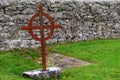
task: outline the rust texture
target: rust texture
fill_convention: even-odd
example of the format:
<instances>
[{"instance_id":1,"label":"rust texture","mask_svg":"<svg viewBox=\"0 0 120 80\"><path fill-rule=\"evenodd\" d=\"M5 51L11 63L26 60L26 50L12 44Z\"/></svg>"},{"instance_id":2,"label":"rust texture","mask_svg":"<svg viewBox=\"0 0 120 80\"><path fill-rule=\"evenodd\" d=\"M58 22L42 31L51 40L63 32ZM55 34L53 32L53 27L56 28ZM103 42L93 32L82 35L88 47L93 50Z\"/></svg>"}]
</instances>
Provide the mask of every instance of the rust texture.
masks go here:
<instances>
[{"instance_id":1,"label":"rust texture","mask_svg":"<svg viewBox=\"0 0 120 80\"><path fill-rule=\"evenodd\" d=\"M53 35L55 27L56 28L60 28L61 26L57 24L55 24L51 16L49 16L49 14L43 12L43 10L42 5L40 5L38 6L39 10L39 11L32 16L29 21L28 25L26 26L21 27L22 30L28 30L33 39L34 39L41 42L41 51L42 55L41 53L42 57L42 70L44 70L45 72L46 68L46 56L45 45L45 41L49 39L51 39L49 38ZM43 17L45 17L50 21L50 25L43 25L44 21L43 22ZM39 21L40 25L32 25L33 22L36 17L39 17ZM40 29L40 35L41 37L36 36L33 32L33 30L35 30L36 29ZM50 33L45 37L44 33L44 29L50 29Z\"/></svg>"}]
</instances>

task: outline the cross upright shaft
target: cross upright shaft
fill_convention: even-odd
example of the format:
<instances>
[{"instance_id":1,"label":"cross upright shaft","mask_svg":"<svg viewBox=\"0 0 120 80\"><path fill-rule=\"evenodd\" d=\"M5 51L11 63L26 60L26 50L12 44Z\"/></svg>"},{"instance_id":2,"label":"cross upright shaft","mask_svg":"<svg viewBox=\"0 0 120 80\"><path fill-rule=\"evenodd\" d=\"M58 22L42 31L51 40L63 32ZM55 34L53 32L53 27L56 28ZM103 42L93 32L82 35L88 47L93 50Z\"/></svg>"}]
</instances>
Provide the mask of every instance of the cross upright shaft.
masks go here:
<instances>
[{"instance_id":1,"label":"cross upright shaft","mask_svg":"<svg viewBox=\"0 0 120 80\"><path fill-rule=\"evenodd\" d=\"M46 69L46 56L45 47L45 43L44 32L43 19L43 12L42 5L40 5L38 6L39 10L39 17L40 23L40 27L41 41L41 47L42 61L42 68L44 72Z\"/></svg>"}]
</instances>

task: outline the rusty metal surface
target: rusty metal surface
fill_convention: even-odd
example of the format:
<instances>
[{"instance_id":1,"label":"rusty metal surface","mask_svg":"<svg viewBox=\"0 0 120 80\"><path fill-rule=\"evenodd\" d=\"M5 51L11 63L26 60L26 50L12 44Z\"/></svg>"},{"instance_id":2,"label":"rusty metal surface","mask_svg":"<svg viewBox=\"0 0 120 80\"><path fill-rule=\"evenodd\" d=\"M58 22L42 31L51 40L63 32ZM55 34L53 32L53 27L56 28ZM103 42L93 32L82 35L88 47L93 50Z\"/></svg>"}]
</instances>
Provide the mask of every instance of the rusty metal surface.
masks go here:
<instances>
[{"instance_id":1,"label":"rusty metal surface","mask_svg":"<svg viewBox=\"0 0 120 80\"><path fill-rule=\"evenodd\" d=\"M55 27L56 28L60 28L61 26L57 24L55 24L51 16L49 16L49 14L43 12L43 10L42 5L40 5L38 6L39 10L39 11L32 16L29 21L28 25L26 26L21 27L22 30L28 30L33 39L34 39L41 42L41 46L42 60L42 70L44 70L45 72L46 68L46 59L45 44L46 39L47 40L53 35ZM45 17L50 21L50 25L43 25L43 17ZM39 17L39 21L40 25L32 25L32 24L36 17ZM36 30L34 29L39 29L40 31L40 35L41 37L36 36L33 32L33 30ZM45 37L44 33L44 29L50 29L50 33Z\"/></svg>"}]
</instances>

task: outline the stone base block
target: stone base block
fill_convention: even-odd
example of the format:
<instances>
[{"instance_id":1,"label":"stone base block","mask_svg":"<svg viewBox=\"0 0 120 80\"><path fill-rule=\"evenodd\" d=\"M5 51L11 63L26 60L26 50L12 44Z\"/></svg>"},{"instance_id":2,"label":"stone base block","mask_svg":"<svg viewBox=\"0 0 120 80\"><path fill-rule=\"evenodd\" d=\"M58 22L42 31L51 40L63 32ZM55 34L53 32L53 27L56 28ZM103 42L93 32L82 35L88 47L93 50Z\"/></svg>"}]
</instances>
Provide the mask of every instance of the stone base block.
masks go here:
<instances>
[{"instance_id":1,"label":"stone base block","mask_svg":"<svg viewBox=\"0 0 120 80\"><path fill-rule=\"evenodd\" d=\"M40 79L45 79L43 78L47 79L46 78L56 77L60 76L61 72L61 68L57 67L50 67L49 69L48 67L46 71L40 70L34 70L25 72L24 71L22 75L25 77L32 78L35 80Z\"/></svg>"}]
</instances>

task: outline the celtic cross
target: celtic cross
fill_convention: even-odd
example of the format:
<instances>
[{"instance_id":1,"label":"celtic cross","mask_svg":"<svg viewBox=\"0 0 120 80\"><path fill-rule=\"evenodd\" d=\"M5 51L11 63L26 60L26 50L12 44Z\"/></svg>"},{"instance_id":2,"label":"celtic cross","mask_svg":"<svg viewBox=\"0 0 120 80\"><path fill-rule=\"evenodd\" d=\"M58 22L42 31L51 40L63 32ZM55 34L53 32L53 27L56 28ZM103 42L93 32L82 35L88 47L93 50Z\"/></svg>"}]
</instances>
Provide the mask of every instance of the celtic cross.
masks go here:
<instances>
[{"instance_id":1,"label":"celtic cross","mask_svg":"<svg viewBox=\"0 0 120 80\"><path fill-rule=\"evenodd\" d=\"M61 26L57 24L55 24L51 16L48 16L50 15L44 12L43 11L42 5L40 5L38 6L39 10L39 11L32 16L29 21L28 25L26 26L21 27L22 30L28 30L33 39L34 39L41 42L41 48L42 62L42 70L45 71L46 69L46 58L45 45L45 41L49 39L51 39L49 38L53 35L55 27L56 28L60 28ZM32 24L36 17L39 17L39 21L40 25L34 25ZM42 24L45 23L43 21L43 17L45 17L50 21L50 25L46 25ZM33 31L34 30L35 30L38 29L40 30L40 35L41 37L36 36ZM46 36L44 34L44 29L50 29L50 33Z\"/></svg>"}]
</instances>

